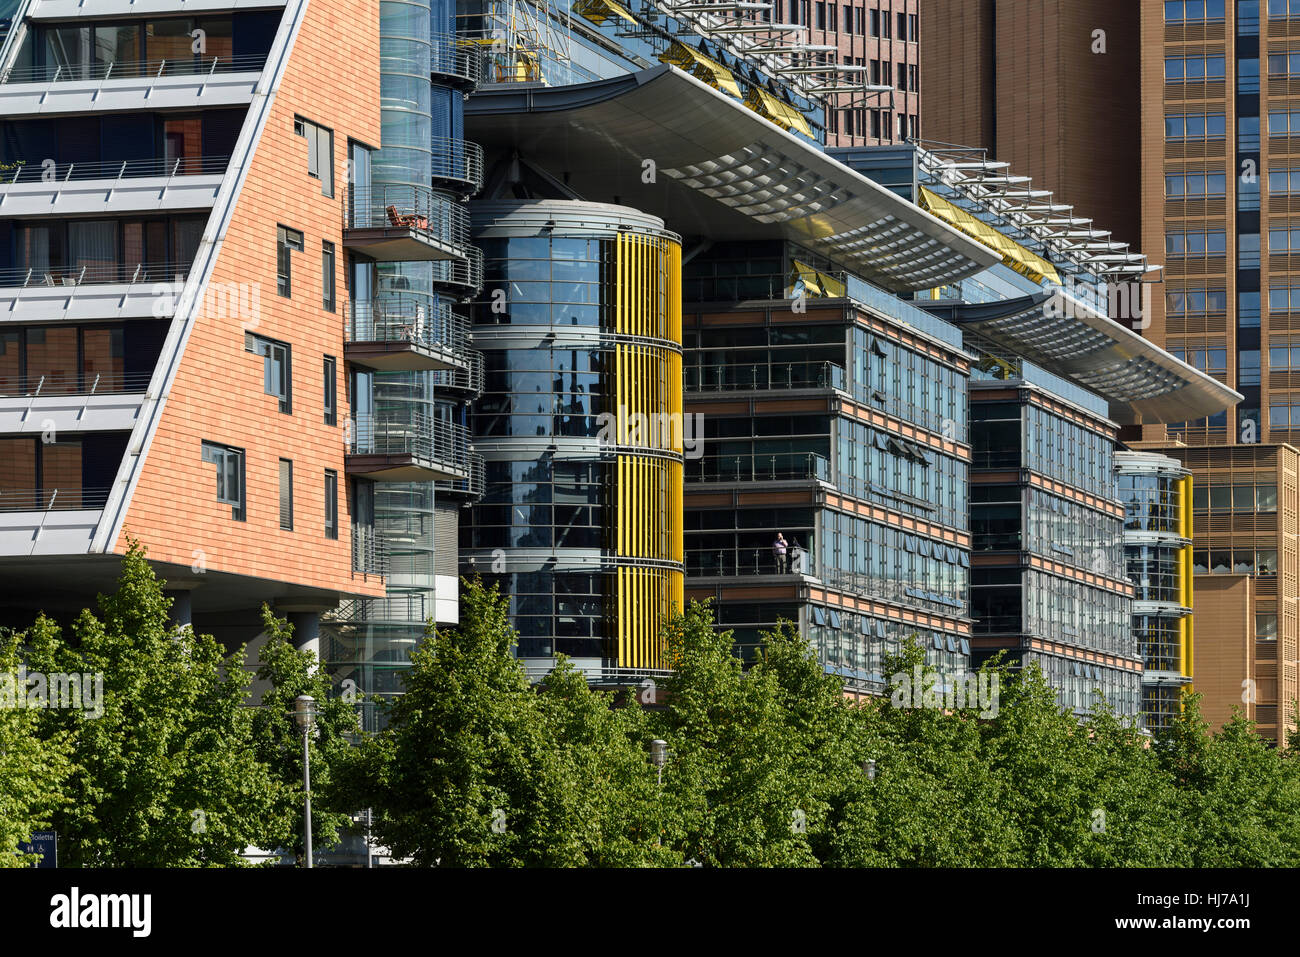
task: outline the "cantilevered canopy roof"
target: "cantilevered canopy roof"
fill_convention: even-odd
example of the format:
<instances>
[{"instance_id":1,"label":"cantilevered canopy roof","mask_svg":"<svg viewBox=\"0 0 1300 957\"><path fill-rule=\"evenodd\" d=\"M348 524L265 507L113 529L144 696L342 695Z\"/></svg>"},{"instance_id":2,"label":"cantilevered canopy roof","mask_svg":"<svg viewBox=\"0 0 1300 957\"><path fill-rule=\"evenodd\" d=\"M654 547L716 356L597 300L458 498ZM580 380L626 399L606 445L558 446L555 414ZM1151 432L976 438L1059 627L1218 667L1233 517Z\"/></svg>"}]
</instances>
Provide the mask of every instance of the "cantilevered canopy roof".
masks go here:
<instances>
[{"instance_id":1,"label":"cantilevered canopy roof","mask_svg":"<svg viewBox=\"0 0 1300 957\"><path fill-rule=\"evenodd\" d=\"M841 163L692 76L668 65L586 84L552 88L514 85L480 90L466 103L466 134L490 149L512 151L561 179L582 198L631 206L664 218L668 227L684 235L714 240L778 238L803 243L868 280L895 292L935 288L974 274L1000 261L1001 255Z\"/></svg>"},{"instance_id":2,"label":"cantilevered canopy roof","mask_svg":"<svg viewBox=\"0 0 1300 957\"><path fill-rule=\"evenodd\" d=\"M1109 401L1111 418L1121 424L1191 421L1235 406L1243 396L1166 352L1127 327L1058 289L1014 300L976 304L917 301L919 305L1056 374L1079 384Z\"/></svg>"}]
</instances>

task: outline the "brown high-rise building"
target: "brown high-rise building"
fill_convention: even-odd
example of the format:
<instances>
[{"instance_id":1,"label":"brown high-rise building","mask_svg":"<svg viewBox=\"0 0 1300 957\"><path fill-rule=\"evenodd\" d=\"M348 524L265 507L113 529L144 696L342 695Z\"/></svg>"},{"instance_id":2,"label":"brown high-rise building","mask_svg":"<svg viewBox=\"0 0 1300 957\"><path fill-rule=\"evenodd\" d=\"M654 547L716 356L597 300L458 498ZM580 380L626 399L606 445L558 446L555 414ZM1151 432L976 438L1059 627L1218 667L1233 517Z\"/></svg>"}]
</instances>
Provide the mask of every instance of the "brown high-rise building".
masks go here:
<instances>
[{"instance_id":1,"label":"brown high-rise building","mask_svg":"<svg viewBox=\"0 0 1300 957\"><path fill-rule=\"evenodd\" d=\"M1056 202L1074 205L1121 241L1138 245L1138 113L1134 107L1138 88L1138 4L1129 0L928 0L922 5L921 56L926 95L924 138L931 142L988 149L990 157L1010 164L1015 173L1031 177L1036 187L1053 191Z\"/></svg>"},{"instance_id":2,"label":"brown high-rise building","mask_svg":"<svg viewBox=\"0 0 1300 957\"><path fill-rule=\"evenodd\" d=\"M855 75L873 85L893 88L856 98L840 97L826 118L827 146L858 146L898 143L920 135L920 10L923 0L839 0L776 0L773 18L809 27L801 42L836 48L831 55L839 64L864 68Z\"/></svg>"},{"instance_id":3,"label":"brown high-rise building","mask_svg":"<svg viewBox=\"0 0 1300 957\"><path fill-rule=\"evenodd\" d=\"M1131 241L1164 270L1142 334L1245 396L1238 408L1195 422L1145 427L1130 436L1133 446L1162 449L1192 470L1194 482L1197 648L1193 685L1205 694L1204 712L1217 726L1238 706L1259 724L1260 734L1281 745L1295 724L1300 557L1296 551L1300 418L1300 37L1300 4L1293 0L1147 0L1073 4L1051 0L960 0L944 4L943 19L925 19L922 53L927 72L927 138L971 140L1081 207L1120 238ZM1083 54L1091 29L1106 30L1107 54Z\"/></svg>"}]
</instances>

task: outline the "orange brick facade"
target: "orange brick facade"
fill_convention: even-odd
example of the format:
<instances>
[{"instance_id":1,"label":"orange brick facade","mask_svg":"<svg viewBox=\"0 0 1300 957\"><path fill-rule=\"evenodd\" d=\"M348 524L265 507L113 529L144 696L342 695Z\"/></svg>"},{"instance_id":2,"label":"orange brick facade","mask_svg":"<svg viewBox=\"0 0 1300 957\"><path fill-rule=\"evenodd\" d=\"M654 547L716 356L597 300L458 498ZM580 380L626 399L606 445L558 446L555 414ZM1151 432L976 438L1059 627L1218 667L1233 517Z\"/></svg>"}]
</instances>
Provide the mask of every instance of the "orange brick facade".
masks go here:
<instances>
[{"instance_id":1,"label":"orange brick facade","mask_svg":"<svg viewBox=\"0 0 1300 957\"><path fill-rule=\"evenodd\" d=\"M201 549L207 569L356 594L383 595L382 578L352 574L345 454L346 407L339 409L335 426L324 424L323 357L336 358L336 401L345 407L344 346L345 260L342 233L349 137L376 148L380 145L379 0L315 0L310 4L224 238L211 281L215 284L260 284L260 312L257 317L200 315L194 325L115 549L124 552L129 535L147 545L150 559L190 566ZM246 521L232 520L230 506L217 501L215 467L201 460L201 444L205 440L245 449ZM245 350L245 330L288 343L292 350L292 414L280 413L278 399L263 392L263 358ZM322 196L321 181L308 176L308 141L294 134L295 115L333 129L334 197ZM292 253L292 298L277 295L277 224L303 232L305 251ZM294 529L279 528L279 462L282 457L293 461ZM324 473L328 468L339 475L338 540L325 538ZM323 309L322 241L335 245L335 313Z\"/></svg>"}]
</instances>

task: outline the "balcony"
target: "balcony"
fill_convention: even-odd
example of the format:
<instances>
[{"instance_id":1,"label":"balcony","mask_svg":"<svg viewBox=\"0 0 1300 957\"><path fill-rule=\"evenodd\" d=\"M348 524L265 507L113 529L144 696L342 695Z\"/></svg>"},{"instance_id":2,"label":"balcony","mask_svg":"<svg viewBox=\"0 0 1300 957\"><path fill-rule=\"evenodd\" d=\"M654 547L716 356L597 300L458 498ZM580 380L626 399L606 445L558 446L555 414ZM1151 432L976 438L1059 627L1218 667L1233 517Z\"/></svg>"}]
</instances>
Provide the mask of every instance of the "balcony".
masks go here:
<instances>
[{"instance_id":1,"label":"balcony","mask_svg":"<svg viewBox=\"0 0 1300 957\"><path fill-rule=\"evenodd\" d=\"M59 432L130 431L135 425L143 398L151 378L151 373L125 375L120 373L73 373L36 375L0 375L0 433L23 434L53 429Z\"/></svg>"},{"instance_id":2,"label":"balcony","mask_svg":"<svg viewBox=\"0 0 1300 957\"><path fill-rule=\"evenodd\" d=\"M345 203L344 246L380 262L466 261L471 257L469 212L463 205L426 187L391 185L350 189Z\"/></svg>"},{"instance_id":3,"label":"balcony","mask_svg":"<svg viewBox=\"0 0 1300 957\"><path fill-rule=\"evenodd\" d=\"M353 572L365 576L383 576L388 574L389 556L386 546L373 527L353 524L351 530L351 567Z\"/></svg>"},{"instance_id":4,"label":"balcony","mask_svg":"<svg viewBox=\"0 0 1300 957\"><path fill-rule=\"evenodd\" d=\"M454 481L440 481L435 483L436 492L441 495L448 495L459 498L478 499L482 497L485 487L485 469L483 456L476 452L471 452L469 460L469 473L468 478Z\"/></svg>"},{"instance_id":5,"label":"balcony","mask_svg":"<svg viewBox=\"0 0 1300 957\"><path fill-rule=\"evenodd\" d=\"M435 136L432 140L432 174L435 184L460 193L467 198L482 188L484 155L482 147L476 143L457 138Z\"/></svg>"},{"instance_id":6,"label":"balcony","mask_svg":"<svg viewBox=\"0 0 1300 957\"><path fill-rule=\"evenodd\" d=\"M711 457L700 458L697 463L688 463L687 480L691 482L712 483L726 483L782 481L831 481L829 462L825 457L814 453L769 454Z\"/></svg>"},{"instance_id":7,"label":"balcony","mask_svg":"<svg viewBox=\"0 0 1300 957\"><path fill-rule=\"evenodd\" d=\"M47 265L0 270L0 313L10 322L85 321L143 318L170 318L192 264L160 263L88 263L72 265Z\"/></svg>"},{"instance_id":8,"label":"balcony","mask_svg":"<svg viewBox=\"0 0 1300 957\"><path fill-rule=\"evenodd\" d=\"M266 55L232 57L186 57L170 60L117 61L25 68L11 68L0 74L0 116L37 115L157 110L249 104L266 61Z\"/></svg>"},{"instance_id":9,"label":"balcony","mask_svg":"<svg viewBox=\"0 0 1300 957\"><path fill-rule=\"evenodd\" d=\"M806 389L826 389L845 390L845 371L843 367L827 361L815 362L762 363L745 363L692 366L684 368L686 392L763 391Z\"/></svg>"},{"instance_id":10,"label":"balcony","mask_svg":"<svg viewBox=\"0 0 1300 957\"><path fill-rule=\"evenodd\" d=\"M9 557L84 554L88 552L108 498L110 489L75 487L26 489L0 488L0 556Z\"/></svg>"},{"instance_id":11,"label":"balcony","mask_svg":"<svg viewBox=\"0 0 1300 957\"><path fill-rule=\"evenodd\" d=\"M686 574L690 577L712 578L716 577L795 576L801 578L815 578L816 574L813 550L804 549L796 554L789 550L779 561L769 546L758 548L721 549L688 549L685 556Z\"/></svg>"},{"instance_id":12,"label":"balcony","mask_svg":"<svg viewBox=\"0 0 1300 957\"><path fill-rule=\"evenodd\" d=\"M46 215L85 216L128 212L200 209L213 205L230 161L230 156L213 156L48 165L25 163L0 177L0 212L7 216L39 216Z\"/></svg>"},{"instance_id":13,"label":"balcony","mask_svg":"<svg viewBox=\"0 0 1300 957\"><path fill-rule=\"evenodd\" d=\"M483 57L474 42L459 37L454 34L436 34L431 37L431 54L430 73L435 82L450 81L467 92L477 88L482 79Z\"/></svg>"},{"instance_id":14,"label":"balcony","mask_svg":"<svg viewBox=\"0 0 1300 957\"><path fill-rule=\"evenodd\" d=\"M470 476L469 433L465 427L421 413L412 414L359 415L349 422L347 431L350 436L347 459L347 474L360 475L378 481L401 483L468 480Z\"/></svg>"},{"instance_id":15,"label":"balcony","mask_svg":"<svg viewBox=\"0 0 1300 957\"><path fill-rule=\"evenodd\" d=\"M345 307L345 357L350 362L380 371L455 370L469 368L469 320L428 299L399 296L370 302L348 302Z\"/></svg>"}]
</instances>

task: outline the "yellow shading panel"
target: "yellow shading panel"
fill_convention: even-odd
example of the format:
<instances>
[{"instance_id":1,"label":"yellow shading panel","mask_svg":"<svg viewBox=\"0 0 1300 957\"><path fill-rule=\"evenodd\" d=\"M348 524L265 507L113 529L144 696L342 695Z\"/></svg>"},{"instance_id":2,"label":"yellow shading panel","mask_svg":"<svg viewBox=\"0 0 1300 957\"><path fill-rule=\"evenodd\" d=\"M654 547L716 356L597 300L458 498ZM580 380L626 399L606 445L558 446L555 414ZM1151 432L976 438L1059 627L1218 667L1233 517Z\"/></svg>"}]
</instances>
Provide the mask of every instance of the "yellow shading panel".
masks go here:
<instances>
[{"instance_id":1,"label":"yellow shading panel","mask_svg":"<svg viewBox=\"0 0 1300 957\"><path fill-rule=\"evenodd\" d=\"M741 95L739 86L731 71L714 59L678 41L674 41L664 53L659 54L658 59L662 62L672 64L687 72L711 86L739 99Z\"/></svg>"},{"instance_id":2,"label":"yellow shading panel","mask_svg":"<svg viewBox=\"0 0 1300 957\"><path fill-rule=\"evenodd\" d=\"M625 7L613 0L578 0L572 7L574 13L598 25L602 25L608 20L615 17L619 17L634 25L638 22Z\"/></svg>"},{"instance_id":3,"label":"yellow shading panel","mask_svg":"<svg viewBox=\"0 0 1300 957\"><path fill-rule=\"evenodd\" d=\"M800 111L760 87L753 85L743 105L787 130L801 133L809 137L813 136L812 129Z\"/></svg>"},{"instance_id":4,"label":"yellow shading panel","mask_svg":"<svg viewBox=\"0 0 1300 957\"><path fill-rule=\"evenodd\" d=\"M1037 283L1045 279L1057 285L1062 284L1058 273L1050 263L979 219L929 190L921 186L920 191L921 207L953 227L992 248L1000 254L1005 265Z\"/></svg>"}]
</instances>

